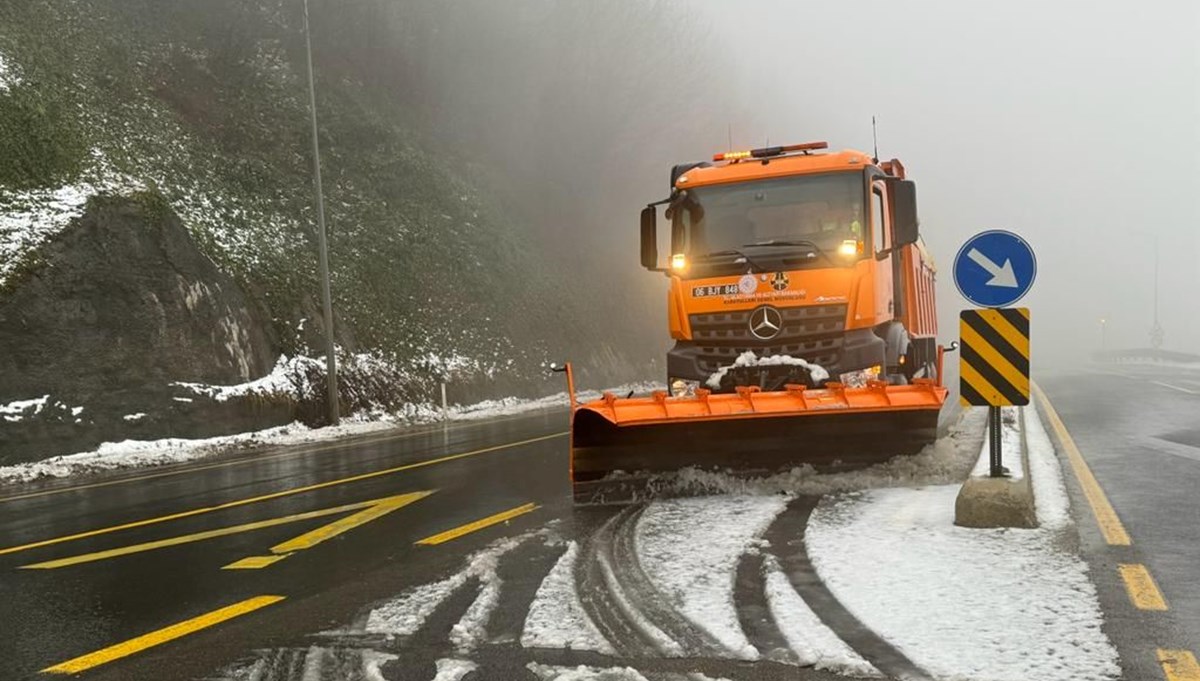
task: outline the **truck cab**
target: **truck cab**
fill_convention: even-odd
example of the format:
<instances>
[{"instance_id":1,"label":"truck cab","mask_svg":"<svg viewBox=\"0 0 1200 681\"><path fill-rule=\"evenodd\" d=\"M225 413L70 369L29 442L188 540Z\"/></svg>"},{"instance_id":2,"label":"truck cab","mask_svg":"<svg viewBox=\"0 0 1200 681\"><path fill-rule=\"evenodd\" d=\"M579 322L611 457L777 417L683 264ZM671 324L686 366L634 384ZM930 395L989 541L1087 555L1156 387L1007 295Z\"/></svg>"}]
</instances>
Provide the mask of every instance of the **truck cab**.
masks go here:
<instances>
[{"instance_id":1,"label":"truck cab","mask_svg":"<svg viewBox=\"0 0 1200 681\"><path fill-rule=\"evenodd\" d=\"M898 159L881 163L860 151L825 152L824 142L715 154L713 161L678 165L671 170L671 196L642 210L642 266L668 276L668 326L675 343L666 360L670 394L683 396L698 391L731 392L744 385L778 391L791 384L814 388L836 383L858 388L876 380L901 385L917 377L936 378L935 267L919 236L914 186ZM660 205L670 226L670 253L664 264L659 261L657 228Z\"/></svg>"}]
</instances>

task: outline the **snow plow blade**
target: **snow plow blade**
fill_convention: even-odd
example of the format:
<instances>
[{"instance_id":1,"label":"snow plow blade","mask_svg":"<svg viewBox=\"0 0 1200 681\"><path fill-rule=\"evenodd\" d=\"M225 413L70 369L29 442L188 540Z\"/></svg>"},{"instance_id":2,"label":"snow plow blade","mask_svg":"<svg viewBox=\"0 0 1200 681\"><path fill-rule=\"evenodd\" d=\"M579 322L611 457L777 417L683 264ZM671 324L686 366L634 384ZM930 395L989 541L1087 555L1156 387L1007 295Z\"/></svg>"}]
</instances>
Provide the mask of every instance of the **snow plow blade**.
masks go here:
<instances>
[{"instance_id":1,"label":"snow plow blade","mask_svg":"<svg viewBox=\"0 0 1200 681\"><path fill-rule=\"evenodd\" d=\"M805 464L821 469L838 470L864 467L901 455L914 454L936 439L939 413L949 391L931 380L917 379L910 385L891 385L875 381L860 389L831 384L819 390L790 385L783 391L764 392L754 387L740 387L736 393L710 394L702 390L694 397L669 397L662 391L647 397L617 398L607 392L602 399L573 407L571 434L571 471L575 502L582 504L625 503L638 497L657 475L690 467L729 470L736 474L765 475Z\"/></svg>"}]
</instances>

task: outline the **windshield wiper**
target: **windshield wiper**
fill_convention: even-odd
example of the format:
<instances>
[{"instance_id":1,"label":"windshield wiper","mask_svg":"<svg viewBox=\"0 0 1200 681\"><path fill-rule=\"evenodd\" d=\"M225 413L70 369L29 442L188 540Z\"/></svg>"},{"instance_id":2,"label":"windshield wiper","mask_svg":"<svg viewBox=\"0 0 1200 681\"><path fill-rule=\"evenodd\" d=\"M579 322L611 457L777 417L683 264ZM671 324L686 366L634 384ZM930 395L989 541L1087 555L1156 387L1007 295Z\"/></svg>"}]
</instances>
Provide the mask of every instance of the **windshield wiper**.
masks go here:
<instances>
[{"instance_id":1,"label":"windshield wiper","mask_svg":"<svg viewBox=\"0 0 1200 681\"><path fill-rule=\"evenodd\" d=\"M829 262L833 262L829 255L814 242L807 240L770 240L748 244L744 244L743 247L803 247L810 248Z\"/></svg>"},{"instance_id":2,"label":"windshield wiper","mask_svg":"<svg viewBox=\"0 0 1200 681\"><path fill-rule=\"evenodd\" d=\"M708 260L717 257L736 255L745 260L747 264L761 272L767 272L768 268L763 267L761 264L756 262L742 251L737 249L725 249L700 255L693 258L696 260Z\"/></svg>"}]
</instances>

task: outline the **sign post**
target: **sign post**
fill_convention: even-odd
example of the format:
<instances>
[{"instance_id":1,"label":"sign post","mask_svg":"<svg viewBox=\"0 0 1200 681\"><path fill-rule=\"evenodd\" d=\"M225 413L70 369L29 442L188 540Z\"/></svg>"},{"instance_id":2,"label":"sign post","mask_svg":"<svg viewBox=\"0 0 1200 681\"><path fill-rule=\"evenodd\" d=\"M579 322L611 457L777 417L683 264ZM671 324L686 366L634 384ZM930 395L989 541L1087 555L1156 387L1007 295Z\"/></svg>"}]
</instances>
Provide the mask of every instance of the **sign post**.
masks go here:
<instances>
[{"instance_id":1,"label":"sign post","mask_svg":"<svg viewBox=\"0 0 1200 681\"><path fill-rule=\"evenodd\" d=\"M1030 390L1030 312L1028 308L1008 308L1028 292L1036 276L1036 259L1030 245L1015 233L998 230L976 234L962 246L954 263L954 280L963 297L985 309L963 310L960 315L960 403L970 406L985 406L989 408L989 460L991 477L1004 477L1008 473L1002 462L1001 406L1028 406Z\"/></svg>"}]
</instances>

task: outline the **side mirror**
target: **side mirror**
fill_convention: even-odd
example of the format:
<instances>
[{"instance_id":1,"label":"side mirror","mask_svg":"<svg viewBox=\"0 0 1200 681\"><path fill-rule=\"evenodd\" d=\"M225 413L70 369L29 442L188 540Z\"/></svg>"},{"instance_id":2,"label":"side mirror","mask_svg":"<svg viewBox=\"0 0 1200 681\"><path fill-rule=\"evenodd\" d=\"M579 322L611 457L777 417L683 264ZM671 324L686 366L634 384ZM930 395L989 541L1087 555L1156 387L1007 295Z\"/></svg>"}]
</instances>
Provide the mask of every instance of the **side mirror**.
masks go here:
<instances>
[{"instance_id":1,"label":"side mirror","mask_svg":"<svg viewBox=\"0 0 1200 681\"><path fill-rule=\"evenodd\" d=\"M918 239L919 235L916 199L915 182L908 180L893 182L891 189L893 204L893 214L894 246L899 247L915 243Z\"/></svg>"},{"instance_id":2,"label":"side mirror","mask_svg":"<svg viewBox=\"0 0 1200 681\"><path fill-rule=\"evenodd\" d=\"M641 263L644 268L654 270L658 268L658 260L656 226L656 208L652 206L647 206L641 211L640 220L641 246Z\"/></svg>"}]
</instances>

